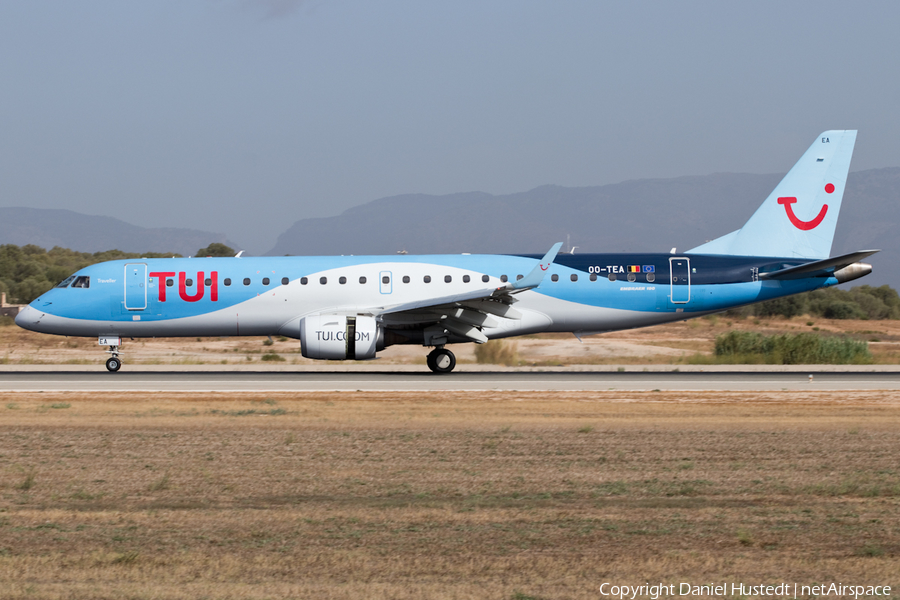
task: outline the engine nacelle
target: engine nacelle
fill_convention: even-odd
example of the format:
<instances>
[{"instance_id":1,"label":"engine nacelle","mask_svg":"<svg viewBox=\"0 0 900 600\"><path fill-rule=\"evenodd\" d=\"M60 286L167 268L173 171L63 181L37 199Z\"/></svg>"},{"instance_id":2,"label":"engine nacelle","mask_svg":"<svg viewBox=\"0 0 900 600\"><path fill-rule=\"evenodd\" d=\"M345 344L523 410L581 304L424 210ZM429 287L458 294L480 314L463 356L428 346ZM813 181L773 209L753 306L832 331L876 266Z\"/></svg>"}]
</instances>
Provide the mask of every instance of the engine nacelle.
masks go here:
<instances>
[{"instance_id":1,"label":"engine nacelle","mask_svg":"<svg viewBox=\"0 0 900 600\"><path fill-rule=\"evenodd\" d=\"M381 332L374 318L362 316L326 315L316 315L303 318L300 323L301 352L304 357L314 359L342 360L349 359L361 360L374 358L377 351L384 348L381 342Z\"/></svg>"},{"instance_id":2,"label":"engine nacelle","mask_svg":"<svg viewBox=\"0 0 900 600\"><path fill-rule=\"evenodd\" d=\"M834 272L835 277L839 283L843 283L854 280L867 275L872 272L872 265L860 262L856 262Z\"/></svg>"}]
</instances>

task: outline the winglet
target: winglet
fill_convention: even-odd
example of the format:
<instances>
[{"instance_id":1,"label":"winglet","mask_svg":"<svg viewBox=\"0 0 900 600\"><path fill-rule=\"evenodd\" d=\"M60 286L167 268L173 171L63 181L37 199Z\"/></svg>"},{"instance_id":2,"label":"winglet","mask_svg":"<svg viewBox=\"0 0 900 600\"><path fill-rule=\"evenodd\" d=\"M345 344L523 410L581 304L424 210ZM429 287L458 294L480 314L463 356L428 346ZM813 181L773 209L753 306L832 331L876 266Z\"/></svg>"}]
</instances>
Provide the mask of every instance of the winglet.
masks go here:
<instances>
[{"instance_id":1,"label":"winglet","mask_svg":"<svg viewBox=\"0 0 900 600\"><path fill-rule=\"evenodd\" d=\"M541 283L548 269L555 259L562 245L562 242L557 242L551 248L536 266L532 270L529 274L522 279L511 283L508 289L522 291L538 287Z\"/></svg>"}]
</instances>

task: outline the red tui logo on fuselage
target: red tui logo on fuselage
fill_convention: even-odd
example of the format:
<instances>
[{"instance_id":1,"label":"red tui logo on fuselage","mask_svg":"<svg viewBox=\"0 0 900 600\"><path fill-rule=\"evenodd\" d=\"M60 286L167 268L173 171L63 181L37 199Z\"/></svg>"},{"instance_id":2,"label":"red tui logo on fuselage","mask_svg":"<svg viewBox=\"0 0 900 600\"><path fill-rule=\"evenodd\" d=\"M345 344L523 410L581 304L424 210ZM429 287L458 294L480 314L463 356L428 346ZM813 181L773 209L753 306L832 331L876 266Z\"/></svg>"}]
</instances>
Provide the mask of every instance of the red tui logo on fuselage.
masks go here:
<instances>
[{"instance_id":1,"label":"red tui logo on fuselage","mask_svg":"<svg viewBox=\"0 0 900 600\"><path fill-rule=\"evenodd\" d=\"M210 290L210 301L218 301L218 273L214 271L210 273L208 284L204 278L205 272L198 272L196 282L196 290L193 294L189 295L187 291L187 274L184 272L177 273L178 277L178 285L179 297L186 302L195 302L200 301L203 297L207 286ZM160 302L166 302L167 297L166 290L167 292L168 277L173 277L177 274L174 272L152 272L148 274L150 278L158 277L158 298Z\"/></svg>"}]
</instances>

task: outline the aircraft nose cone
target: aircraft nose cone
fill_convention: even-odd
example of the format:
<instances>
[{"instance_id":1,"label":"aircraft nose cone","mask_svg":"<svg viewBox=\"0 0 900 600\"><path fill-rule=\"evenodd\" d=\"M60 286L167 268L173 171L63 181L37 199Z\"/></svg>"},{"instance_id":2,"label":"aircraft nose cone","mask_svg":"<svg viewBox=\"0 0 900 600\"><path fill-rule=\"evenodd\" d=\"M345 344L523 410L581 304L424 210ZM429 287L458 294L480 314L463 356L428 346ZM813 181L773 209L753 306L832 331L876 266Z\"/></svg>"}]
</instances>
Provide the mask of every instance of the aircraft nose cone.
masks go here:
<instances>
[{"instance_id":1,"label":"aircraft nose cone","mask_svg":"<svg viewBox=\"0 0 900 600\"><path fill-rule=\"evenodd\" d=\"M17 313L15 320L16 325L25 329L33 329L34 322L37 320L37 311L30 306L26 306Z\"/></svg>"}]
</instances>

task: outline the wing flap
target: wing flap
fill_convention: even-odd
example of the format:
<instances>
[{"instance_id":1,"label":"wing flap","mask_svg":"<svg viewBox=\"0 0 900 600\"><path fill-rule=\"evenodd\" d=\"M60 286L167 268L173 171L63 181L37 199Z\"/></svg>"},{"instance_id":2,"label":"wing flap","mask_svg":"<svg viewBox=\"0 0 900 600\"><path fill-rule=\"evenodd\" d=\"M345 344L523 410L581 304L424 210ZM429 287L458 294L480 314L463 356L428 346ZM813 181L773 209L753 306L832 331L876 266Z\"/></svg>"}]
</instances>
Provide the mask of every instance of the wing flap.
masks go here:
<instances>
[{"instance_id":1,"label":"wing flap","mask_svg":"<svg viewBox=\"0 0 900 600\"><path fill-rule=\"evenodd\" d=\"M484 335L480 329L472 325L458 321L455 319L449 318L441 321L441 325L450 331L456 334L469 339L477 343L484 343L488 341L488 338Z\"/></svg>"},{"instance_id":2,"label":"wing flap","mask_svg":"<svg viewBox=\"0 0 900 600\"><path fill-rule=\"evenodd\" d=\"M495 299L482 300L468 301L460 303L462 306L470 308L479 312L514 320L522 320L522 313L511 306L511 304ZM514 302L515 298L508 298Z\"/></svg>"}]
</instances>

